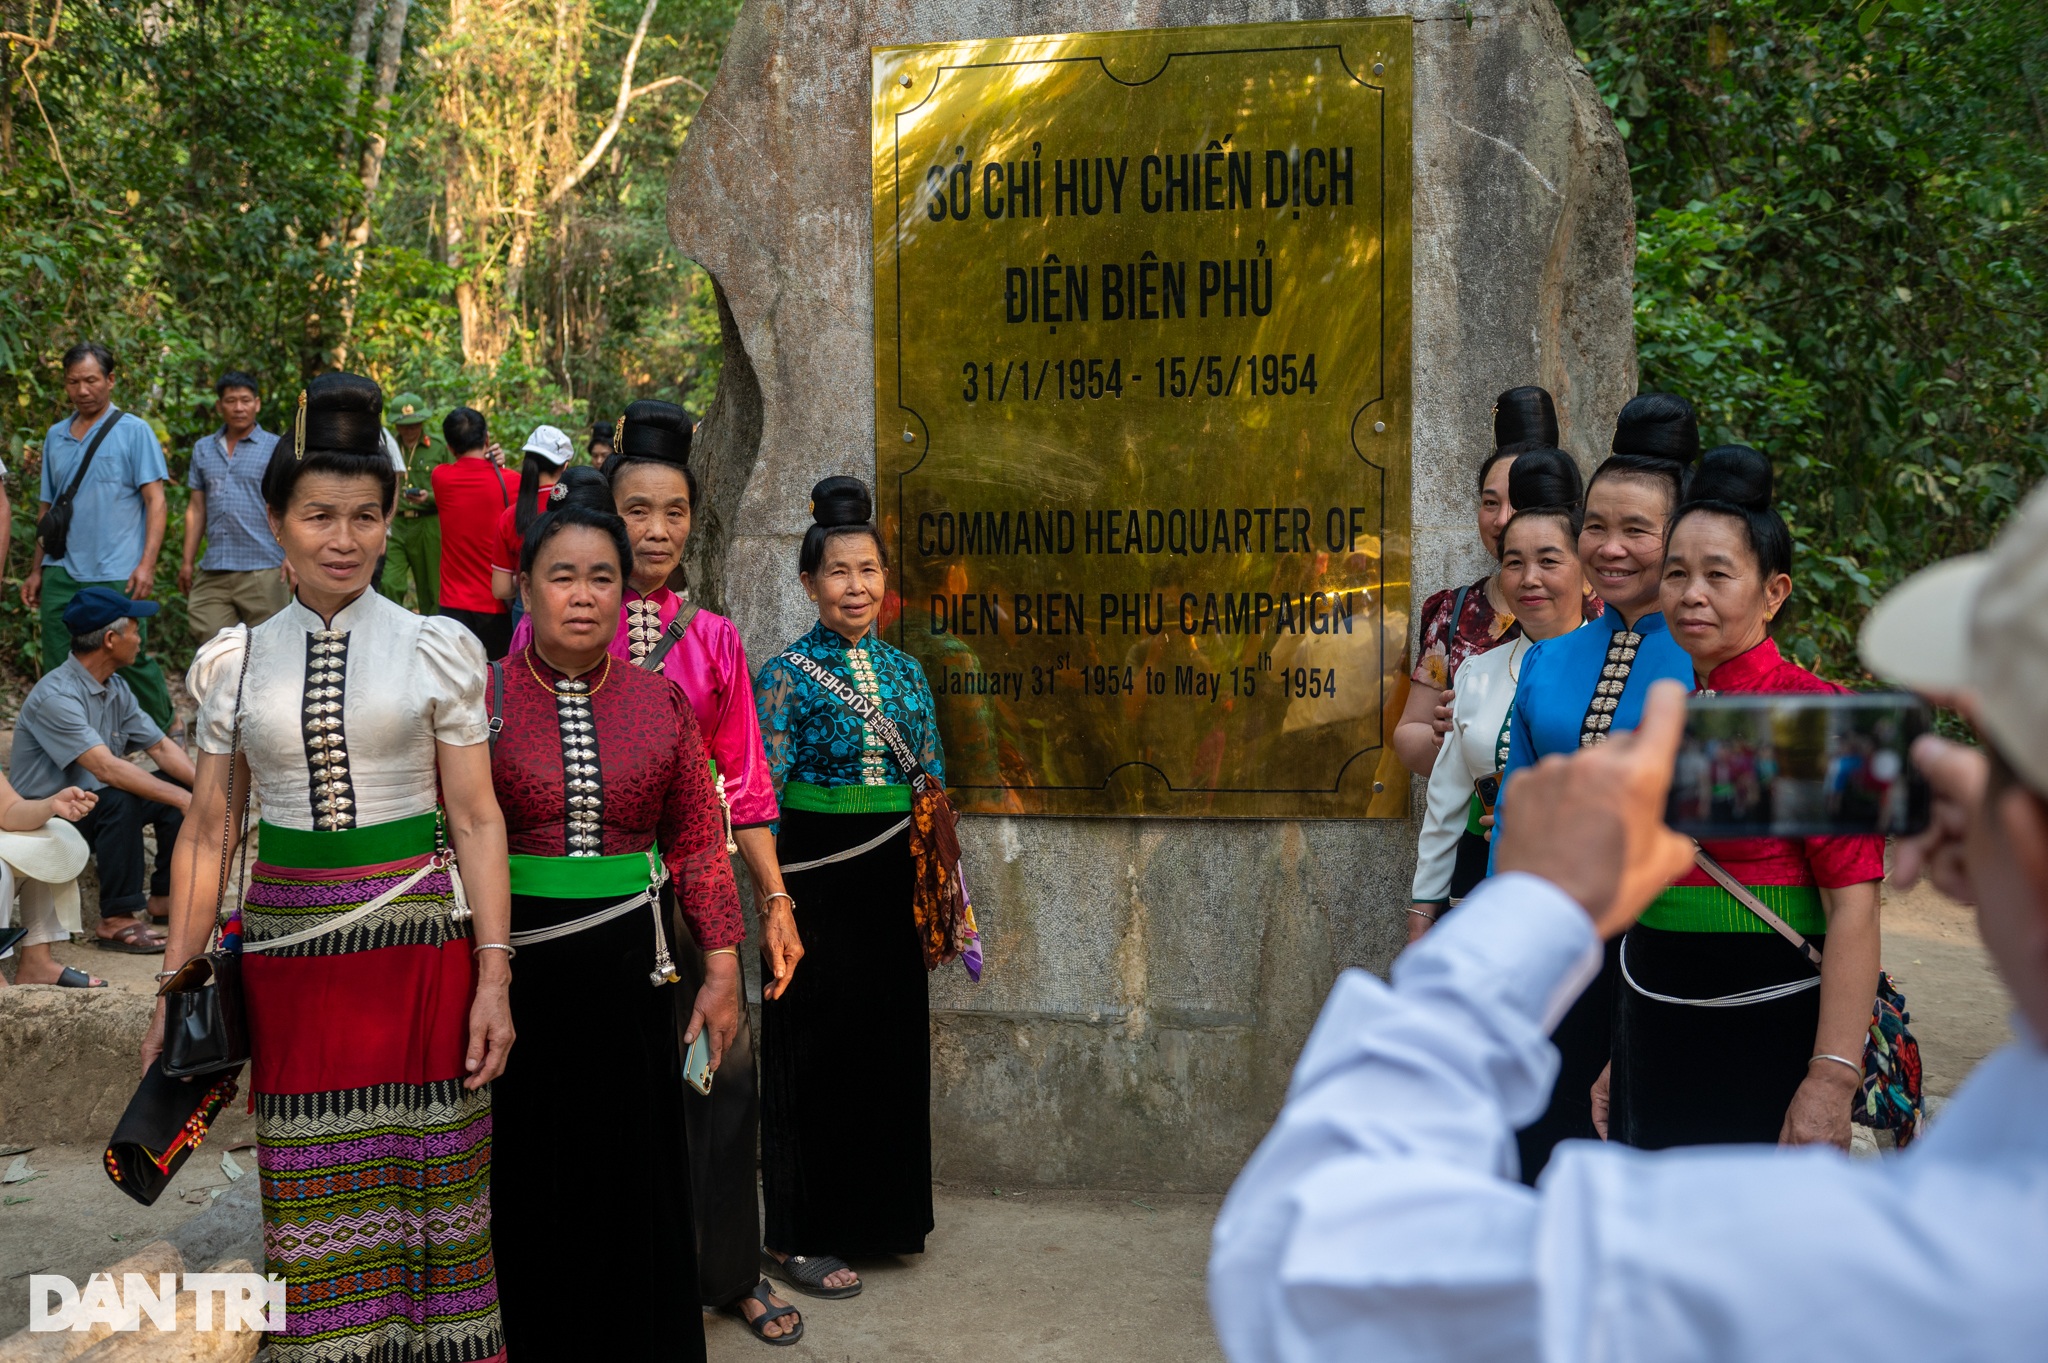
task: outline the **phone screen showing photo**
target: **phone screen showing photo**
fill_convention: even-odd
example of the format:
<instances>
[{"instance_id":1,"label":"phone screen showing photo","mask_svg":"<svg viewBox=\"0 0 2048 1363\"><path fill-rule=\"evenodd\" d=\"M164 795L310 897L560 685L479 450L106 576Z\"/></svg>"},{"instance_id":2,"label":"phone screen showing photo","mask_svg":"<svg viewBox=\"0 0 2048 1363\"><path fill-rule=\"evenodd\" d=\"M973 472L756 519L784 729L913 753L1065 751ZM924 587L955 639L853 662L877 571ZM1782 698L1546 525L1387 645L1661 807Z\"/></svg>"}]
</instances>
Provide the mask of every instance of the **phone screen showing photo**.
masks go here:
<instances>
[{"instance_id":1,"label":"phone screen showing photo","mask_svg":"<svg viewBox=\"0 0 2048 1363\"><path fill-rule=\"evenodd\" d=\"M1926 826L1929 798L1925 782L1911 765L1908 748L1932 723L1926 704L1903 692L1848 695L1752 695L1692 698L1667 807L1667 823L1697 839L1913 833Z\"/></svg>"}]
</instances>

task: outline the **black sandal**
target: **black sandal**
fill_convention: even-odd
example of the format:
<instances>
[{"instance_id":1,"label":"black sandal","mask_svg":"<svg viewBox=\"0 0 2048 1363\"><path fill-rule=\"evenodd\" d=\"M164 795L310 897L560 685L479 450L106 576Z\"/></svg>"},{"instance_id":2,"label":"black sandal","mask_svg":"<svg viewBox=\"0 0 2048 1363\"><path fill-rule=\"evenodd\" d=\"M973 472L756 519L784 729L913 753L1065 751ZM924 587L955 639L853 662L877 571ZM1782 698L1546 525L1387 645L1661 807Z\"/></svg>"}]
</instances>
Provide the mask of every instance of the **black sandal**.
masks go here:
<instances>
[{"instance_id":1,"label":"black sandal","mask_svg":"<svg viewBox=\"0 0 2048 1363\"><path fill-rule=\"evenodd\" d=\"M773 1306L769 1300L772 1290L767 1280L762 1278L751 1292L720 1309L739 1319L761 1342L774 1346L792 1345L802 1338L805 1329L798 1309L795 1305ZM800 1316L794 1329L779 1336L770 1336L765 1333L765 1325L791 1315ZM749 1319L741 1303L747 1300L756 1301L766 1309L759 1317Z\"/></svg>"},{"instance_id":2,"label":"black sandal","mask_svg":"<svg viewBox=\"0 0 2048 1363\"><path fill-rule=\"evenodd\" d=\"M831 1288L825 1286L825 1279L833 1273L851 1270L851 1265L837 1256L812 1256L792 1255L780 1262L764 1250L762 1254L762 1267L772 1277L779 1279L801 1293L824 1299L842 1299L859 1295L864 1285L861 1281L845 1287Z\"/></svg>"},{"instance_id":3,"label":"black sandal","mask_svg":"<svg viewBox=\"0 0 2048 1363\"><path fill-rule=\"evenodd\" d=\"M61 987L77 988L103 989L108 987L107 981L96 980L87 973L70 966L63 966L55 984Z\"/></svg>"}]
</instances>

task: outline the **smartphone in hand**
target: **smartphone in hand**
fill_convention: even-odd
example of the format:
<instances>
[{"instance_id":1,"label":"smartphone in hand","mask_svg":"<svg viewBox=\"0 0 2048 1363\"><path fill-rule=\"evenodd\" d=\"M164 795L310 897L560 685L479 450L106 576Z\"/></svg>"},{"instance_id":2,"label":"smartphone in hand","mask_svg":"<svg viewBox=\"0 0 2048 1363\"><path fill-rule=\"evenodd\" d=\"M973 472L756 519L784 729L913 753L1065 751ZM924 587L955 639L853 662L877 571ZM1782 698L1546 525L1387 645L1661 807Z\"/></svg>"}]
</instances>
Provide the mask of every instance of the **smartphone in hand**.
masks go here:
<instances>
[{"instance_id":1,"label":"smartphone in hand","mask_svg":"<svg viewBox=\"0 0 2048 1363\"><path fill-rule=\"evenodd\" d=\"M1910 744L1933 725L1930 707L1907 692L1849 694L1723 695L1690 699L1665 817L1673 829L1699 839L1913 834L1927 827L1930 804L1929 788L1909 758Z\"/></svg>"},{"instance_id":2,"label":"smartphone in hand","mask_svg":"<svg viewBox=\"0 0 2048 1363\"><path fill-rule=\"evenodd\" d=\"M701 1028L696 1038L689 1046L683 1062L683 1076L686 1083L700 1094L708 1096L711 1090L714 1074L711 1065L711 1055L709 1043L709 1027Z\"/></svg>"}]
</instances>

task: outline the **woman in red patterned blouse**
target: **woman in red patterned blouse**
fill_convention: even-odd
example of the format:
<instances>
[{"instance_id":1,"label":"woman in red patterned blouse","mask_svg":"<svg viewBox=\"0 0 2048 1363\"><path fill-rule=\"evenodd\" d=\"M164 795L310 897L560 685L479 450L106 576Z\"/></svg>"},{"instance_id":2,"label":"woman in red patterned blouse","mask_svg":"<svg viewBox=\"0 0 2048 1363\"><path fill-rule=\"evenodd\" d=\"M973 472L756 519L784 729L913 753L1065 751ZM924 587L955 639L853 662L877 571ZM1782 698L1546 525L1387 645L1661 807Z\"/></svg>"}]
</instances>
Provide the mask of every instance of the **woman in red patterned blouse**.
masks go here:
<instances>
[{"instance_id":1,"label":"woman in red patterned blouse","mask_svg":"<svg viewBox=\"0 0 2048 1363\"><path fill-rule=\"evenodd\" d=\"M704 748L688 698L666 679L610 656L630 549L619 517L593 508L565 504L533 524L523 555L521 582L534 628L533 642L492 668L493 778L511 849L512 942L521 953L510 995L521 1060L496 1086L494 1212L496 1258L508 1351L518 1357L569 1358L589 1350L586 1301L561 1291L562 1246L577 1246L577 1266L594 1281L695 1285L697 1272L691 1185L679 1071L679 1045L669 988L677 978L653 887L665 872L695 945L706 953L706 976L681 1046L708 1028L714 1067L737 1028L741 915ZM695 1361L705 1357L700 1312L617 1312L604 1328L604 1356ZM564 1118L634 1154L633 1188L625 1195L594 1190L562 1153Z\"/></svg>"},{"instance_id":2,"label":"woman in red patterned blouse","mask_svg":"<svg viewBox=\"0 0 2048 1363\"><path fill-rule=\"evenodd\" d=\"M1710 840L1702 850L1823 953L1820 969L1698 867L1659 897L1623 938L1610 1073L1595 1089L1596 1126L1610 1096L1606 1135L1639 1147L1746 1142L1849 1145L1851 1103L1860 1091L1862 1053L1880 968L1879 882L1884 874L1881 836ZM1771 468L1762 455L1744 446L1723 446L1707 453L1667 533L1660 603L1673 636L1691 657L1702 690L1720 693L1809 693L1842 691L1781 656L1768 627L1790 594L1791 537L1771 503Z\"/></svg>"},{"instance_id":3,"label":"woman in red patterned blouse","mask_svg":"<svg viewBox=\"0 0 2048 1363\"><path fill-rule=\"evenodd\" d=\"M1492 573L1463 588L1447 588L1431 595L1415 615L1420 624L1419 642L1407 699L1392 741L1398 758L1414 775L1428 776L1450 722L1455 678L1462 661L1516 638L1520 632L1497 574ZM1550 394L1534 385L1509 389L1496 400L1493 417L1496 446L1478 468L1478 531L1490 557L1499 559L1501 534L1514 513L1506 487L1517 454L1558 444L1559 426ZM1598 602L1589 597L1589 618L1598 611Z\"/></svg>"}]
</instances>

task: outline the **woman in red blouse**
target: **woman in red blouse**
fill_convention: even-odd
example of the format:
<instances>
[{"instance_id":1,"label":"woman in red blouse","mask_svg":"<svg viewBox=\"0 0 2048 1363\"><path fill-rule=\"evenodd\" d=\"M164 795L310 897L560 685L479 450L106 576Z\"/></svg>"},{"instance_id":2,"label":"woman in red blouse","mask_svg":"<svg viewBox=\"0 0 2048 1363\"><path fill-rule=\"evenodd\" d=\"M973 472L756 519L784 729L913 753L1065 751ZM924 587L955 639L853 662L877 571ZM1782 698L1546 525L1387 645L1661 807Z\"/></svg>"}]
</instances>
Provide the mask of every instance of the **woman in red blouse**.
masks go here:
<instances>
[{"instance_id":1,"label":"woman in red blouse","mask_svg":"<svg viewBox=\"0 0 2048 1363\"><path fill-rule=\"evenodd\" d=\"M1879 974L1882 837L1754 838L1706 843L1702 850L1799 932L1824 949L1819 969L1698 867L1665 893L1623 939L1623 986L1617 998L1607 1135L1638 1147L1745 1142L1849 1145L1852 1101L1860 1088L1863 1044ZM1660 604L1673 634L1693 660L1700 687L1707 693L1809 693L1843 691L1781 657L1768 624L1790 595L1791 534L1771 505L1771 465L1747 446L1724 446L1707 454L1668 532ZM1761 779L1730 771L1730 779Z\"/></svg>"},{"instance_id":2,"label":"woman in red blouse","mask_svg":"<svg viewBox=\"0 0 2048 1363\"><path fill-rule=\"evenodd\" d=\"M521 583L533 625L533 642L492 667L492 775L511 847L512 943L520 952L510 1003L521 1034L520 1065L496 1085L494 1211L496 1259L508 1352L524 1359L580 1357L601 1337L603 1357L673 1361L705 1358L701 1318L693 1299L679 1312L652 1303L610 1313L593 1336L588 1294L563 1290L563 1269L572 1261L587 1284L673 1287L697 1282L693 1207L679 1069L679 1046L669 992L678 978L654 889L665 875L706 967L683 1045L708 1028L714 1068L737 1029L742 919L703 743L690 702L666 679L610 656L630 550L623 521L608 511L566 503L532 525L522 557ZM595 1187L562 1141L570 1130L599 1133L626 1157L623 1186Z\"/></svg>"}]
</instances>

